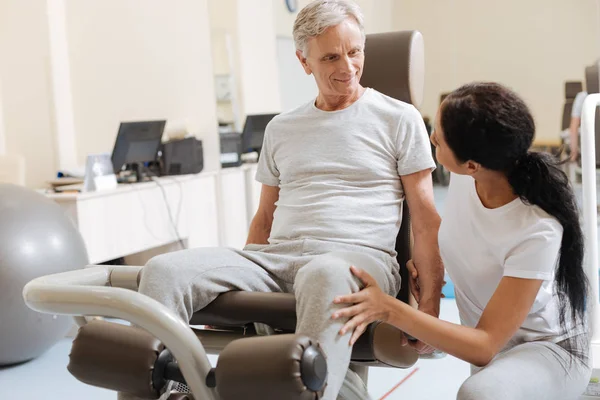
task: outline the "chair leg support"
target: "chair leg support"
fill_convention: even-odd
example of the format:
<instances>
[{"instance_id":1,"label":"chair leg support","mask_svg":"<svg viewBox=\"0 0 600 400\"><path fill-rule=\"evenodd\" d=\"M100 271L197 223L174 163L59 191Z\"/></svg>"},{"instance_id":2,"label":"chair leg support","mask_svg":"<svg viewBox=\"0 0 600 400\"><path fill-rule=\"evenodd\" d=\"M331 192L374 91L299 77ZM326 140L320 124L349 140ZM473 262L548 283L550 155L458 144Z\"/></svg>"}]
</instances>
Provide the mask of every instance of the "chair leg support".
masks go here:
<instances>
[{"instance_id":1,"label":"chair leg support","mask_svg":"<svg viewBox=\"0 0 600 400\"><path fill-rule=\"evenodd\" d=\"M270 326L265 324L259 323L254 323L254 325L256 332L258 336L270 336L275 334L275 333L274 329Z\"/></svg>"},{"instance_id":2,"label":"chair leg support","mask_svg":"<svg viewBox=\"0 0 600 400\"><path fill-rule=\"evenodd\" d=\"M368 380L369 368L370 367L361 365L351 364L349 368L353 371L361 378L365 385L368 385Z\"/></svg>"},{"instance_id":3,"label":"chair leg support","mask_svg":"<svg viewBox=\"0 0 600 400\"><path fill-rule=\"evenodd\" d=\"M347 400L371 400L367 390L368 367L359 365L351 365L340 390L338 399Z\"/></svg>"}]
</instances>

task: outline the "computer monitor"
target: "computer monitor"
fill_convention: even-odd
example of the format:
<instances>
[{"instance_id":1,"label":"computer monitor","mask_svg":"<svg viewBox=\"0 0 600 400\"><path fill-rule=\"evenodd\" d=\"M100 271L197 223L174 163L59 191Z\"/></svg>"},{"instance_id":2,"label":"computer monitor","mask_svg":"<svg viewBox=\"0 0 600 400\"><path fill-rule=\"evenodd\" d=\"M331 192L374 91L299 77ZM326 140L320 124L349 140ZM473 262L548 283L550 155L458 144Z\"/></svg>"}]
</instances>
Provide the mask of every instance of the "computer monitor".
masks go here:
<instances>
[{"instance_id":1,"label":"computer monitor","mask_svg":"<svg viewBox=\"0 0 600 400\"><path fill-rule=\"evenodd\" d=\"M123 166L131 164L137 172L137 181L141 180L142 171L139 168L140 164L155 161L161 144L161 140L166 123L165 119L155 121L124 122L120 124L111 159L115 173L118 174L123 168Z\"/></svg>"},{"instance_id":2,"label":"computer monitor","mask_svg":"<svg viewBox=\"0 0 600 400\"><path fill-rule=\"evenodd\" d=\"M245 153L257 151L259 154L262 147L265 129L268 124L277 114L257 114L253 115L248 115L244 127L242 134L242 151Z\"/></svg>"}]
</instances>

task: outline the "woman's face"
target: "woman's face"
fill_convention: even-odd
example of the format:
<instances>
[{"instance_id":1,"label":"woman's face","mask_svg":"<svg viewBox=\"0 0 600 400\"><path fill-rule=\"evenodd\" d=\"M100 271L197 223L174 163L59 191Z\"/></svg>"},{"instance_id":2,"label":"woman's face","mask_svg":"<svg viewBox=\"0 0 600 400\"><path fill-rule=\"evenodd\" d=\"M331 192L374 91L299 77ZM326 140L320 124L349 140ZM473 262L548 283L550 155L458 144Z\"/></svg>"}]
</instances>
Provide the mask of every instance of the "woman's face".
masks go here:
<instances>
[{"instance_id":1,"label":"woman's face","mask_svg":"<svg viewBox=\"0 0 600 400\"><path fill-rule=\"evenodd\" d=\"M436 160L451 172L463 175L466 174L471 174L467 163L463 163L458 160L453 152L450 148L445 140L443 131L441 127L441 117L443 102L437 113L433 132L430 139L436 150Z\"/></svg>"}]
</instances>

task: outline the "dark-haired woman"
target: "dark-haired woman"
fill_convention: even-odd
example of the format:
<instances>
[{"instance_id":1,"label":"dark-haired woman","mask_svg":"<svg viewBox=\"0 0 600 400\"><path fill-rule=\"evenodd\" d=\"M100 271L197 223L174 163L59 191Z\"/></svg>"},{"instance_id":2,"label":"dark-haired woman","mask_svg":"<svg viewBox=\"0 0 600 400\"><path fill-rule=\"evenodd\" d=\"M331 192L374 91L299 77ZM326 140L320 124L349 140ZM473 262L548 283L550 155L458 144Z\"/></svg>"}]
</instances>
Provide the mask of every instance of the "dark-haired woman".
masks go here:
<instances>
[{"instance_id":1,"label":"dark-haired woman","mask_svg":"<svg viewBox=\"0 0 600 400\"><path fill-rule=\"evenodd\" d=\"M566 176L548 155L528 152L535 134L534 120L526 104L511 90L495 83L474 83L462 87L450 94L440 106L432 138L438 161L453 173L439 235L439 245L444 264L454 284L461 325L446 322L422 313L382 292L372 278L357 266L352 266L352 270L365 286L360 292L336 298L335 303L348 305L333 314L333 318L348 319L341 333L353 330L352 345L370 323L379 320L392 324L413 337L472 364L472 373L459 390L458 399L557 400L577 399L584 391L590 377L587 327L585 321L585 302L588 286L583 266L583 239L576 202ZM418 300L417 268L409 262L414 293Z\"/></svg>"}]
</instances>

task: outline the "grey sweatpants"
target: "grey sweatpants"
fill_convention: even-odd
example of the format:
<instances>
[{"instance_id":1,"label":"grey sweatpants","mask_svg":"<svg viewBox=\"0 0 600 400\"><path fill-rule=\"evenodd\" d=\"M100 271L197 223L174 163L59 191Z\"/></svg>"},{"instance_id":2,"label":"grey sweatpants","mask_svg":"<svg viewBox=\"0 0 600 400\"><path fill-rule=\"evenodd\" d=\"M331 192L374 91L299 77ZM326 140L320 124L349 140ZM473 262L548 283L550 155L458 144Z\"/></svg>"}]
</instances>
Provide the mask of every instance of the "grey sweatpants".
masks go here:
<instances>
[{"instance_id":1,"label":"grey sweatpants","mask_svg":"<svg viewBox=\"0 0 600 400\"><path fill-rule=\"evenodd\" d=\"M345 321L331 319L334 310L343 306L333 304L334 296L360 291L360 283L351 273L349 267L353 265L365 270L375 278L384 292L394 295L399 291L400 283L397 263L389 254L366 247L307 239L271 245L249 245L242 251L225 248L202 248L185 250L158 256L150 260L143 269L139 291L165 305L187 322L194 312L206 306L222 293L233 290L268 292L289 292L295 294L297 306L297 326L296 333L306 335L319 341L326 353L329 373L324 400L335 400L340 389L350 361L351 351L349 344L351 332L341 337L338 333ZM121 395L120 399L134 399L129 396Z\"/></svg>"},{"instance_id":2,"label":"grey sweatpants","mask_svg":"<svg viewBox=\"0 0 600 400\"><path fill-rule=\"evenodd\" d=\"M591 371L589 365L577 359L571 360L568 352L557 344L543 341L520 344L498 354L489 365L483 368L472 367L472 375L463 384L459 390L456 400L575 400L579 399L589 382Z\"/></svg>"}]
</instances>

